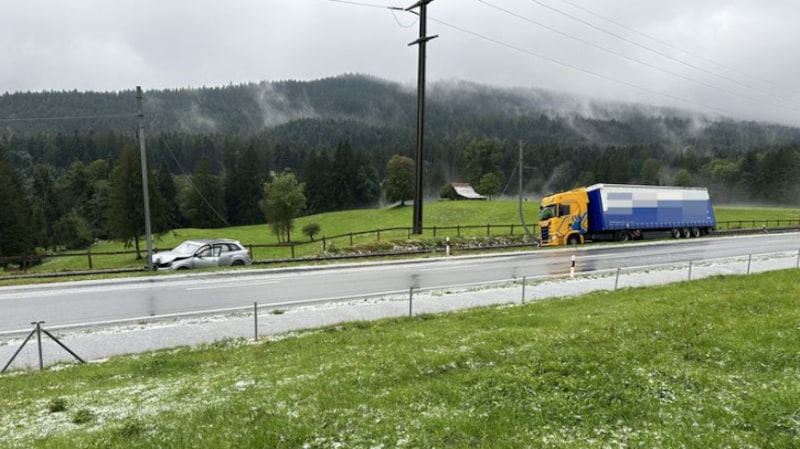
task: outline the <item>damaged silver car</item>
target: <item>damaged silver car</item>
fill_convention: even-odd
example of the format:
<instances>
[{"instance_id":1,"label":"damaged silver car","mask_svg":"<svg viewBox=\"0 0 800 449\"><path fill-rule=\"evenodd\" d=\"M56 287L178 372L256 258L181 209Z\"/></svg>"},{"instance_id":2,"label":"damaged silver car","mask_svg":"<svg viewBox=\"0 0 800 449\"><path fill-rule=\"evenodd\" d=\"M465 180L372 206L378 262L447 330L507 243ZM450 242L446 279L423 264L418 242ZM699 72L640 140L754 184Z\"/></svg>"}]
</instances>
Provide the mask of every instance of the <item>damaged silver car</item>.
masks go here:
<instances>
[{"instance_id":1,"label":"damaged silver car","mask_svg":"<svg viewBox=\"0 0 800 449\"><path fill-rule=\"evenodd\" d=\"M170 251L158 252L153 255L153 266L158 270L181 270L188 269L251 265L252 261L249 251L243 247L239 241L228 239L203 239L185 241Z\"/></svg>"}]
</instances>

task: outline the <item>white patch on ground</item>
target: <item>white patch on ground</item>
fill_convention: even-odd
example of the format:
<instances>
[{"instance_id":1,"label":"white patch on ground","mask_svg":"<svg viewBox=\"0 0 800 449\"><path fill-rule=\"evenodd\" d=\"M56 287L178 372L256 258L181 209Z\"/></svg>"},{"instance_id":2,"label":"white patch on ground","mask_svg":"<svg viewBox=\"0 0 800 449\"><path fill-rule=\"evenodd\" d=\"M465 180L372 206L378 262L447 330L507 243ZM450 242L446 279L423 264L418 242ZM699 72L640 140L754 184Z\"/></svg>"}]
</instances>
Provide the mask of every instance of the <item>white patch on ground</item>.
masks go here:
<instances>
[{"instance_id":1,"label":"white patch on ground","mask_svg":"<svg viewBox=\"0 0 800 449\"><path fill-rule=\"evenodd\" d=\"M217 392L206 391L211 378L202 371L166 382L152 383L145 381L131 386L100 392L60 396L67 404L67 411L50 413L47 407L53 398L46 394L40 398L20 405L15 397L3 398L11 412L0 414L0 440L13 446L22 442L70 432L90 432L102 429L107 422L128 422L147 423L149 418L165 412L191 413L198 403L194 398L203 397L202 406L224 401L233 393L269 395L275 386L260 383L232 368L215 372L214 380L224 379L229 388ZM492 305L511 307L518 303L557 297L572 297L594 291L655 285L689 280L701 278L718 275L736 275L797 267L797 253L780 253L749 258L741 257L687 264L596 272L570 277L526 279L524 291L521 279L492 284L422 291L414 294L411 308L414 314L439 313L468 308ZM253 343L253 314L234 313L214 316L164 320L93 330L74 330L58 336L64 343L92 363L101 363L111 356L124 353L143 359L151 357L146 351L169 348L175 352L185 351L187 346L196 346L229 338L226 348ZM353 321L405 316L409 315L409 294L280 309L280 313L267 309L259 310L259 339L281 340L319 332L319 328ZM49 340L44 340L45 363L53 369L67 369L76 366L69 355ZM38 367L38 356L34 341L20 355L14 366ZM275 383L281 385L311 381L324 373L326 367L320 367L321 373L283 378ZM73 413L82 408L88 409L95 417L91 422L79 425L72 422ZM8 360L21 342L15 339L0 347L0 361ZM545 437L545 442L568 441L575 436L556 432ZM278 411L299 419L298 412L290 405L278 403ZM437 416L441 411L429 406L420 411L421 416ZM23 375L26 371L17 369L5 376ZM657 379L653 379L654 388L659 387ZM400 446L406 443L401 439L396 443ZM630 432L623 428L621 434Z\"/></svg>"},{"instance_id":2,"label":"white patch on ground","mask_svg":"<svg viewBox=\"0 0 800 449\"><path fill-rule=\"evenodd\" d=\"M523 299L522 279L491 284L414 291L411 305L408 294L354 299L347 301L289 307L259 309L258 320L259 338L279 339L292 337L294 333L349 322L408 316L410 308L412 314L439 313L484 306L509 304L552 298L577 296L595 291L650 286L692 280L718 275L738 275L797 267L797 252L787 252L749 257L745 256L700 262L582 273L574 277L547 277L526 279ZM56 335L64 344L87 361L101 361L115 355L132 354L181 346L196 346L226 339L253 339L255 326L252 312L238 312L217 315L162 319L103 328L64 331ZM44 365L66 370L76 360L47 337L42 339ZM14 361L12 368L37 368L39 364L37 344L32 338ZM8 361L22 343L23 338L0 339L0 361Z\"/></svg>"}]
</instances>

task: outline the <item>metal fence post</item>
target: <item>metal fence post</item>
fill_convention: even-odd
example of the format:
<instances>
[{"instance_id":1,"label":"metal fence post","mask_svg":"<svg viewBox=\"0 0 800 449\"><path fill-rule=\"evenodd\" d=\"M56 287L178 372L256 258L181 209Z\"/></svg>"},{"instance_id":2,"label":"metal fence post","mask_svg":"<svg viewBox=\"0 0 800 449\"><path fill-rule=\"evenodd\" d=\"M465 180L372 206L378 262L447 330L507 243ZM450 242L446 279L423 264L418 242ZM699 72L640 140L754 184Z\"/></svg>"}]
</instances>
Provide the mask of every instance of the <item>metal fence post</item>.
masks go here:
<instances>
[{"instance_id":1,"label":"metal fence post","mask_svg":"<svg viewBox=\"0 0 800 449\"><path fill-rule=\"evenodd\" d=\"M254 341L258 341L258 303L254 301Z\"/></svg>"},{"instance_id":2,"label":"metal fence post","mask_svg":"<svg viewBox=\"0 0 800 449\"><path fill-rule=\"evenodd\" d=\"M615 292L618 288L618 285L621 268L619 267L618 267L616 272L616 276L614 288Z\"/></svg>"},{"instance_id":3,"label":"metal fence post","mask_svg":"<svg viewBox=\"0 0 800 449\"><path fill-rule=\"evenodd\" d=\"M45 321L39 321L35 322L30 322L36 326L36 330L38 347L38 351L39 361L40 370L43 370L43 355L41 337L41 325Z\"/></svg>"},{"instance_id":4,"label":"metal fence post","mask_svg":"<svg viewBox=\"0 0 800 449\"><path fill-rule=\"evenodd\" d=\"M522 291L522 295L521 304L524 304L525 302L526 284L526 278L527 277L523 276Z\"/></svg>"},{"instance_id":5,"label":"metal fence post","mask_svg":"<svg viewBox=\"0 0 800 449\"><path fill-rule=\"evenodd\" d=\"M688 280L691 281L692 270L693 262L692 260L689 261L688 276Z\"/></svg>"},{"instance_id":6,"label":"metal fence post","mask_svg":"<svg viewBox=\"0 0 800 449\"><path fill-rule=\"evenodd\" d=\"M410 287L409 290L409 317L413 317L413 287Z\"/></svg>"},{"instance_id":7,"label":"metal fence post","mask_svg":"<svg viewBox=\"0 0 800 449\"><path fill-rule=\"evenodd\" d=\"M796 264L796 268L800 268L800 250L798 250L798 255Z\"/></svg>"},{"instance_id":8,"label":"metal fence post","mask_svg":"<svg viewBox=\"0 0 800 449\"><path fill-rule=\"evenodd\" d=\"M91 253L91 249L90 247L87 251L88 266L89 270L92 270L93 268L92 257Z\"/></svg>"},{"instance_id":9,"label":"metal fence post","mask_svg":"<svg viewBox=\"0 0 800 449\"><path fill-rule=\"evenodd\" d=\"M747 273L745 274L749 275L751 270L751 266L752 254L748 255Z\"/></svg>"}]
</instances>

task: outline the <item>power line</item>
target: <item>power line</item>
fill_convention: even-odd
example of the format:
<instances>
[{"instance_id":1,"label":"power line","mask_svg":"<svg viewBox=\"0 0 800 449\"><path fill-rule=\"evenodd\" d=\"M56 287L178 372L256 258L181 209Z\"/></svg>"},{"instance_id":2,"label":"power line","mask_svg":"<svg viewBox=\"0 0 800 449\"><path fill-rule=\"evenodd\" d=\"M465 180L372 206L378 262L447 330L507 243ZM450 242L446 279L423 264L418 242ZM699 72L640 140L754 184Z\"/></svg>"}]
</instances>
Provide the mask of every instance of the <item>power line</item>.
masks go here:
<instances>
[{"instance_id":1,"label":"power line","mask_svg":"<svg viewBox=\"0 0 800 449\"><path fill-rule=\"evenodd\" d=\"M639 59L628 56L623 53L604 47L582 38L570 34L535 20L483 0L476 0L487 6L527 22L538 26L550 31L574 40L586 45L650 68L696 84L707 88L714 89L727 94L749 100L757 103L790 110L796 112L800 112L800 109L765 101L759 98L744 95L734 91L707 83L655 65Z\"/></svg>"},{"instance_id":2,"label":"power line","mask_svg":"<svg viewBox=\"0 0 800 449\"><path fill-rule=\"evenodd\" d=\"M643 92L714 112L724 115L735 116L743 114L662 92L657 91L628 81L622 80L587 69L541 54L499 40L435 18L428 18L433 22L440 24L460 32L515 51L530 56L544 60L556 65L580 72L614 83ZM343 3L358 6L376 8L386 8L394 10L399 10L399 8L389 7L385 6L345 0L327 0L332 2ZM632 44L642 46L632 41L630 41ZM625 40L621 35L619 38ZM587 22L589 26L593 25Z\"/></svg>"},{"instance_id":3,"label":"power line","mask_svg":"<svg viewBox=\"0 0 800 449\"><path fill-rule=\"evenodd\" d=\"M206 198L193 182L190 175L189 175L180 163L176 156L175 156L166 140L162 137L160 141L178 167L190 186L200 197L203 201L212 211L227 227L232 226L228 222L214 207Z\"/></svg>"},{"instance_id":4,"label":"power line","mask_svg":"<svg viewBox=\"0 0 800 449\"><path fill-rule=\"evenodd\" d=\"M93 119L104 118L112 118L137 117L137 113L128 113L124 114L103 114L97 115L75 116L61 116L39 117L15 118L0 118L0 122L10 122L33 121L44 121L67 120Z\"/></svg>"},{"instance_id":5,"label":"power line","mask_svg":"<svg viewBox=\"0 0 800 449\"><path fill-rule=\"evenodd\" d=\"M792 89L769 80L742 71L699 54L676 46L670 43L626 25L620 22L604 16L592 10L567 0L558 0L564 3L591 15L621 28L650 40L671 49L685 54L740 75L762 83L768 84L791 93L796 94Z\"/></svg>"},{"instance_id":6,"label":"power line","mask_svg":"<svg viewBox=\"0 0 800 449\"><path fill-rule=\"evenodd\" d=\"M465 34L511 49L515 51L547 61L554 64L587 74L602 79L650 94L659 96L690 105L717 112L726 115L737 115L737 113L713 106L708 105L670 94L657 91L626 81L618 79L587 69L544 55L504 42L499 40L431 17L430 20Z\"/></svg>"},{"instance_id":7,"label":"power line","mask_svg":"<svg viewBox=\"0 0 800 449\"><path fill-rule=\"evenodd\" d=\"M569 13L541 2L540 0L529 0L532 2L591 28L643 49L677 63L712 76L722 79L747 89L792 103L799 104L793 100L783 96L774 94L768 91L744 83L722 74L717 73L678 58L630 39L619 34L596 25L590 22L577 17Z\"/></svg>"}]
</instances>

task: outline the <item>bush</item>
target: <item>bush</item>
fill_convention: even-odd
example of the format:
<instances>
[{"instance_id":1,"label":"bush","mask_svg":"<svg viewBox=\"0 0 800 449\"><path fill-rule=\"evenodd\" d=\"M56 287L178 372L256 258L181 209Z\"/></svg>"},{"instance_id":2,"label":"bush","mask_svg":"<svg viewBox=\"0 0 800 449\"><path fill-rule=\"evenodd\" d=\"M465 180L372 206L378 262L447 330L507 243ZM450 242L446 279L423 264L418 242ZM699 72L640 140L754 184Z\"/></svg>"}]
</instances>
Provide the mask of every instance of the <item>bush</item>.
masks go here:
<instances>
[{"instance_id":1,"label":"bush","mask_svg":"<svg viewBox=\"0 0 800 449\"><path fill-rule=\"evenodd\" d=\"M314 240L314 236L318 234L319 233L321 229L319 224L315 223L310 223L305 225L302 229L302 233L308 237L313 241Z\"/></svg>"},{"instance_id":2,"label":"bush","mask_svg":"<svg viewBox=\"0 0 800 449\"><path fill-rule=\"evenodd\" d=\"M85 219L78 213L76 209L72 210L60 218L54 225L54 232L57 243L65 247L69 250L80 249L85 248L93 242L93 239L91 227Z\"/></svg>"},{"instance_id":3,"label":"bush","mask_svg":"<svg viewBox=\"0 0 800 449\"><path fill-rule=\"evenodd\" d=\"M52 414L53 413L57 413L65 411L67 408L67 401L63 398L59 397L53 399L48 403L47 408L48 412Z\"/></svg>"},{"instance_id":4,"label":"bush","mask_svg":"<svg viewBox=\"0 0 800 449\"><path fill-rule=\"evenodd\" d=\"M90 422L95 419L95 414L90 409L82 408L75 413L72 418L72 422L75 424L85 424Z\"/></svg>"}]
</instances>

